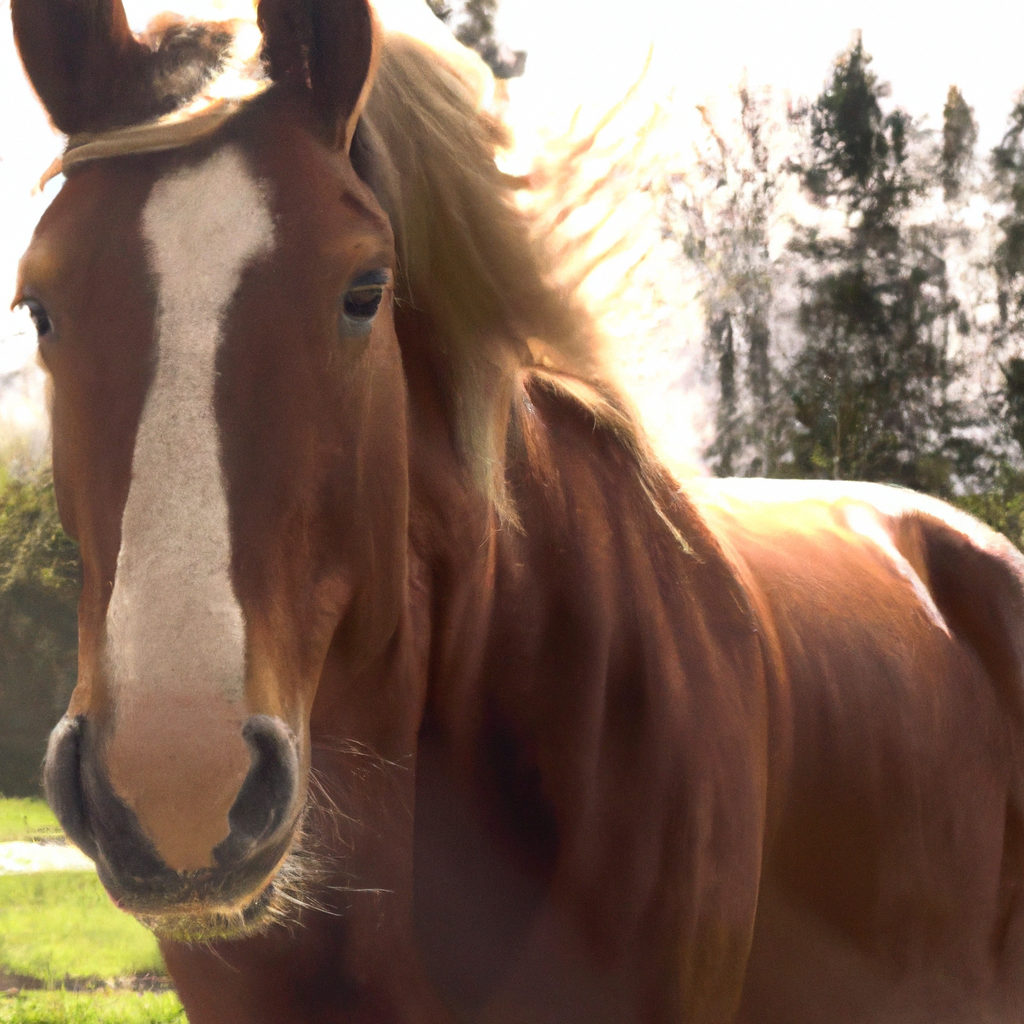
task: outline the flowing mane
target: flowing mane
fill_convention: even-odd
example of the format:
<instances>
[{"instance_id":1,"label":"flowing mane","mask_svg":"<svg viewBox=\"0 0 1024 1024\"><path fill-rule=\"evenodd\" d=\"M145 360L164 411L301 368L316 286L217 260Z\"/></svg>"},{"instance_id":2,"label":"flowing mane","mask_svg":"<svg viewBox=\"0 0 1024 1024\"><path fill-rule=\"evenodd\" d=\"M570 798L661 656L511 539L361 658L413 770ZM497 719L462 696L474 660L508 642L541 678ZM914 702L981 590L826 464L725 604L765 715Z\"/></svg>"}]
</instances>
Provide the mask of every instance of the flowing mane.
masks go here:
<instances>
[{"instance_id":1,"label":"flowing mane","mask_svg":"<svg viewBox=\"0 0 1024 1024\"><path fill-rule=\"evenodd\" d=\"M354 140L352 155L354 169L368 182L390 218L396 237L400 275L398 297L423 313L446 361L447 379L442 382L460 448L471 464L476 481L502 510L504 453L513 398L522 385L520 370L535 363L531 346L539 343L557 368L588 378L602 379L597 330L590 314L573 289L556 284L558 267L545 238L536 232L530 217L516 205L516 193L526 182L501 172L495 162L496 152L509 144L509 132L497 119L481 110L472 85L455 67L420 42L399 34L386 35L377 76ZM603 409L608 401L594 395L593 410Z\"/></svg>"},{"instance_id":2,"label":"flowing mane","mask_svg":"<svg viewBox=\"0 0 1024 1024\"><path fill-rule=\"evenodd\" d=\"M603 367L599 330L575 285L562 282L551 238L516 201L516 193L529 187L529 180L504 173L495 162L497 153L511 144L508 127L483 108L470 56L465 70L413 37L394 32L383 33L375 79L352 143L352 166L372 189L392 222L398 256L396 299L422 314L438 350L439 380L454 440L476 483L504 519L516 518L504 489L505 452L515 403L522 395L524 369L583 406L604 426L613 430L646 468L650 458L638 428ZM171 100L163 88L163 117L71 136L60 169L67 173L94 160L184 147L211 135L270 85L258 56L239 43L251 27L244 22L201 25L175 22L146 34L155 54L187 52L192 61L176 64L174 77L183 90ZM182 39L215 41L205 48L171 45ZM170 60L166 57L152 65L166 79Z\"/></svg>"}]
</instances>

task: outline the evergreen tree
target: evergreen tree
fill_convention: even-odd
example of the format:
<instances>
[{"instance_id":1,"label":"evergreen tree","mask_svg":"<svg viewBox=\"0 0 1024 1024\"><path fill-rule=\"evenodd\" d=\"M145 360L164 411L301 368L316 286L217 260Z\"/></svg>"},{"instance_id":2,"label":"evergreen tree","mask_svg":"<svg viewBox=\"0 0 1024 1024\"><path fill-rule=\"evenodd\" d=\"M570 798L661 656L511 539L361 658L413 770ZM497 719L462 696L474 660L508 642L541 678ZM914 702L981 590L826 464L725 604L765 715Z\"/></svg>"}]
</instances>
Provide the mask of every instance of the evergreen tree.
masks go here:
<instances>
[{"instance_id":1,"label":"evergreen tree","mask_svg":"<svg viewBox=\"0 0 1024 1024\"><path fill-rule=\"evenodd\" d=\"M1001 237L996 249L994 263L998 284L999 324L994 342L1005 350L1012 341L1017 348L1024 344L1024 97L1021 97L1010 116L1010 124L1000 144L993 150L991 159L994 199L1004 212L998 223Z\"/></svg>"},{"instance_id":2,"label":"evergreen tree","mask_svg":"<svg viewBox=\"0 0 1024 1024\"><path fill-rule=\"evenodd\" d=\"M977 140L977 127L973 112L956 85L950 85L943 113L943 139L940 157L940 174L945 202L949 204L961 198L967 174L973 163L974 148Z\"/></svg>"},{"instance_id":3,"label":"evergreen tree","mask_svg":"<svg viewBox=\"0 0 1024 1024\"><path fill-rule=\"evenodd\" d=\"M458 0L454 7L445 0L427 0L430 10L452 30L455 36L462 44L476 51L490 68L496 78L507 79L521 76L525 72L526 51L513 51L496 39L494 23L498 7L498 0Z\"/></svg>"},{"instance_id":4,"label":"evergreen tree","mask_svg":"<svg viewBox=\"0 0 1024 1024\"><path fill-rule=\"evenodd\" d=\"M792 391L798 427L794 440L794 467L799 475L888 481L938 493L949 493L954 477L975 454L962 440L965 410L949 396L956 371L948 357L944 326L956 310L949 291L942 237L933 224L911 224L908 214L930 185L911 157L924 146L913 119L899 107L886 114L882 102L889 90L874 74L859 37L836 63L826 88L806 113L810 146L804 160L794 166L809 197L820 207L842 218L839 232L827 232L818 225L800 228L791 247L806 262L798 318L804 341L792 367ZM961 144L950 149L954 170L969 133L960 124Z\"/></svg>"}]
</instances>

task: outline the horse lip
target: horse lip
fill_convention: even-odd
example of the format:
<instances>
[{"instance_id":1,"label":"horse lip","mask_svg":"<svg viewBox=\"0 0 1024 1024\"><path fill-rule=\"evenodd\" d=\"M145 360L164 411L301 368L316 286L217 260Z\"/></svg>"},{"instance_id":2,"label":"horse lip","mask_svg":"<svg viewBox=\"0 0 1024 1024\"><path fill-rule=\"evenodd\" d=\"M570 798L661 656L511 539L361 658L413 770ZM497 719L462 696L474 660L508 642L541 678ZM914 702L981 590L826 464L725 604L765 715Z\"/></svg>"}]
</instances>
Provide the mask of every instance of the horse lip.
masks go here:
<instances>
[{"instance_id":1,"label":"horse lip","mask_svg":"<svg viewBox=\"0 0 1024 1024\"><path fill-rule=\"evenodd\" d=\"M291 845L292 833L290 829L288 833L247 861L227 869L219 868L180 872L167 867L146 877L121 875L112 869L101 848L97 860L97 872L101 882L115 903L123 910L137 917L149 918L148 924L165 916L185 915L191 917L225 912L236 913L260 901L273 880Z\"/></svg>"}]
</instances>

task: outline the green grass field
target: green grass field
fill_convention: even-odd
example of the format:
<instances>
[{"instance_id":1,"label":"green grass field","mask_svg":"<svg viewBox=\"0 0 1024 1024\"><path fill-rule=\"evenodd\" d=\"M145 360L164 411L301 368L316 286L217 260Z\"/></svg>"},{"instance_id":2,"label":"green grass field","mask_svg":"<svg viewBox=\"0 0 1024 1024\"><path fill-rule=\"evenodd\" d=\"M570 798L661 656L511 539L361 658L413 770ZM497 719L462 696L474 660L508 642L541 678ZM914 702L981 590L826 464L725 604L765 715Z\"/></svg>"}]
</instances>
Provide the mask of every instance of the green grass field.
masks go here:
<instances>
[{"instance_id":1,"label":"green grass field","mask_svg":"<svg viewBox=\"0 0 1024 1024\"><path fill-rule=\"evenodd\" d=\"M105 990L94 993L85 993L58 991L26 991L14 996L0 995L0 1024L186 1024L186 1017L174 993L135 993Z\"/></svg>"},{"instance_id":2,"label":"green grass field","mask_svg":"<svg viewBox=\"0 0 1024 1024\"><path fill-rule=\"evenodd\" d=\"M38 978L50 985L58 985L64 977L104 979L164 970L154 937L132 918L114 907L93 872L46 872L0 876L0 962L10 972Z\"/></svg>"},{"instance_id":3,"label":"green grass field","mask_svg":"<svg viewBox=\"0 0 1024 1024\"><path fill-rule=\"evenodd\" d=\"M0 798L0 842L20 840L56 839L62 835L61 829L49 807L42 800L29 798Z\"/></svg>"},{"instance_id":4,"label":"green grass field","mask_svg":"<svg viewBox=\"0 0 1024 1024\"><path fill-rule=\"evenodd\" d=\"M143 973L164 973L155 938L133 919L115 908L92 871L72 871L0 875L0 973L32 977L47 986L42 990L23 989L15 994L0 993L0 1024L184 1024L185 1018L176 996L172 992L142 993L102 987L94 992L64 991L62 985L89 982L100 985L113 979L125 979ZM43 801L0 798L0 842L55 837L60 831Z\"/></svg>"}]
</instances>

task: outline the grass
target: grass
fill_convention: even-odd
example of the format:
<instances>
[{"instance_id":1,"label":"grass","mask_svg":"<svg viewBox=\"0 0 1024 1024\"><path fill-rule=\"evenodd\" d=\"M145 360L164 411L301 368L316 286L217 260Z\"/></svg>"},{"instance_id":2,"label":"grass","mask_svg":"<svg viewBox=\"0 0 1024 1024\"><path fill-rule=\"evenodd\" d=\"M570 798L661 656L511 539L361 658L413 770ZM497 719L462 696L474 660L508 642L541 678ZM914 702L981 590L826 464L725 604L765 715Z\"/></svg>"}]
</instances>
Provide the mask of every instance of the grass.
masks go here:
<instances>
[{"instance_id":1,"label":"grass","mask_svg":"<svg viewBox=\"0 0 1024 1024\"><path fill-rule=\"evenodd\" d=\"M50 987L0 995L0 1024L187 1024L180 1002L173 992L136 992L102 987L90 992L66 991L60 986L69 979L110 980L146 972L165 973L154 937L129 916L114 908L94 873L77 871L0 875L0 973L30 976ZM40 799L0 799L0 842L57 838L61 831L48 807Z\"/></svg>"},{"instance_id":2,"label":"grass","mask_svg":"<svg viewBox=\"0 0 1024 1024\"><path fill-rule=\"evenodd\" d=\"M186 1018L177 997L172 993L135 993L112 990L103 990L95 993L83 993L59 991L24 991L15 996L0 995L0 1024L186 1024Z\"/></svg>"},{"instance_id":3,"label":"grass","mask_svg":"<svg viewBox=\"0 0 1024 1024\"><path fill-rule=\"evenodd\" d=\"M154 937L131 917L115 908L93 872L46 872L0 876L0 963L10 972L34 977L54 986L67 976L111 978L164 969Z\"/></svg>"},{"instance_id":4,"label":"grass","mask_svg":"<svg viewBox=\"0 0 1024 1024\"><path fill-rule=\"evenodd\" d=\"M62 836L62 831L53 814L45 802L37 798L0 798L0 842L23 840L56 839Z\"/></svg>"}]
</instances>

